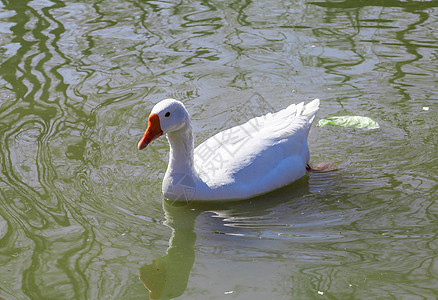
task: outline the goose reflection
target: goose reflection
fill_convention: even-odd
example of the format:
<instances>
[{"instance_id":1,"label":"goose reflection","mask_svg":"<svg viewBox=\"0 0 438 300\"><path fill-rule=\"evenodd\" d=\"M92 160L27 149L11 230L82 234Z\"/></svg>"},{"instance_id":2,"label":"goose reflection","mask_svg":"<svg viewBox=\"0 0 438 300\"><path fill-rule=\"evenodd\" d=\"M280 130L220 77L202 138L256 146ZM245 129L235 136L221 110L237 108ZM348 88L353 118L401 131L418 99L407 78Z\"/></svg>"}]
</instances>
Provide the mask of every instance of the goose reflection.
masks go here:
<instances>
[{"instance_id":1,"label":"goose reflection","mask_svg":"<svg viewBox=\"0 0 438 300\"><path fill-rule=\"evenodd\" d=\"M166 254L156 259L150 264L143 265L140 269L140 279L149 291L149 295L151 299L170 299L175 298L183 294L186 289L190 272L194 262L195 256L194 246L196 241L196 235L194 231L194 227L196 219L200 212L199 210L192 209L184 203L180 204L163 199L163 207L166 219L165 224L172 229L172 234Z\"/></svg>"},{"instance_id":2,"label":"goose reflection","mask_svg":"<svg viewBox=\"0 0 438 300\"><path fill-rule=\"evenodd\" d=\"M150 299L171 299L182 295L186 290L190 273L195 259L195 244L196 240L195 225L197 217L201 214L210 219L211 215L201 213L205 212L213 212L222 219L221 225L210 220L202 221L203 226L212 226L210 231L233 234L236 229L243 232L252 230L250 225L247 229L244 223L237 227L227 226L226 222L237 222L251 218L258 220L266 220L265 217L277 209L280 210L282 205L291 201L291 205L297 205L301 207L305 196L310 194L308 176L284 188L253 199L236 202L204 203L200 202L188 203L175 202L164 199L162 204L166 219L165 224L172 229L172 235L169 242L169 246L165 254L140 268L140 279L148 290Z\"/></svg>"}]
</instances>

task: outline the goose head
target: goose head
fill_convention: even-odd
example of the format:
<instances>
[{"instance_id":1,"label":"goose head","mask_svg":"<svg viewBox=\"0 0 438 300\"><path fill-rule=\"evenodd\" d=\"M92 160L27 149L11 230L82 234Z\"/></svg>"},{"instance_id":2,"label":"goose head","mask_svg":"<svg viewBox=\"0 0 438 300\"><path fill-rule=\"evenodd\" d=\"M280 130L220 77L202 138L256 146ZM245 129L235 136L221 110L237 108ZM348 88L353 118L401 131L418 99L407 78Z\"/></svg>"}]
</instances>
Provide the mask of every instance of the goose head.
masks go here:
<instances>
[{"instance_id":1,"label":"goose head","mask_svg":"<svg viewBox=\"0 0 438 300\"><path fill-rule=\"evenodd\" d=\"M144 135L138 144L138 149L140 150L144 148L153 141L159 137L164 134L179 130L185 126L189 123L189 116L187 111L183 103L174 99L165 99L156 104L153 108L149 117L148 121L148 125Z\"/></svg>"}]
</instances>

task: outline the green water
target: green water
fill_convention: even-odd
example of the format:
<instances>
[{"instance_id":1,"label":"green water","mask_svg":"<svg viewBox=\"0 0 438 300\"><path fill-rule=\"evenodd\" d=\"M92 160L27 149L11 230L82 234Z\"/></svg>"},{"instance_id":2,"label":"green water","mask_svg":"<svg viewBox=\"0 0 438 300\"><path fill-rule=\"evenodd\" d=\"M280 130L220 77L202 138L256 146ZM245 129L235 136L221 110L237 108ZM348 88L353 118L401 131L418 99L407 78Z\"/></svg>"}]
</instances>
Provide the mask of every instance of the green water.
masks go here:
<instances>
[{"instance_id":1,"label":"green water","mask_svg":"<svg viewBox=\"0 0 438 300\"><path fill-rule=\"evenodd\" d=\"M100 0L80 1L58 0L0 0L0 299L257 299L434 299L438 297L438 154L438 77L438 1L375 1L192 1ZM146 126L148 113L156 102L169 96L183 101L191 114L197 144L217 132L261 114L304 100L321 98L321 108L317 119L346 115L368 116L380 124L380 129L366 130L329 126L312 128L310 135L311 163L328 162L338 165L338 171L310 174L288 187L256 199L237 203L178 205L162 201L161 182L167 164L168 144L162 137L140 153L135 147Z\"/></svg>"}]
</instances>

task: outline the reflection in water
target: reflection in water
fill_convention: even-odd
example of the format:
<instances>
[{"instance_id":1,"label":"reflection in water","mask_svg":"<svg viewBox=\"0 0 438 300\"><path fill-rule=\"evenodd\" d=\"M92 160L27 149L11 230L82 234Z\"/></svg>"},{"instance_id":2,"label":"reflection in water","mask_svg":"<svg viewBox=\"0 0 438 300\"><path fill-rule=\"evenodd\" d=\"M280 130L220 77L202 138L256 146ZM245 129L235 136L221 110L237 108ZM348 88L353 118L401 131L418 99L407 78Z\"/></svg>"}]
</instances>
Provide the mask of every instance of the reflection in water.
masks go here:
<instances>
[{"instance_id":1,"label":"reflection in water","mask_svg":"<svg viewBox=\"0 0 438 300\"><path fill-rule=\"evenodd\" d=\"M195 244L196 240L195 225L197 217L204 212L212 212L224 221L212 230L216 233L232 236L247 234L249 230L262 223L266 226L274 226L279 231L281 227L288 228L289 224L278 224L278 219L272 217L280 206L300 198L309 193L308 177L307 176L294 183L281 189L249 200L224 202L203 202L179 203L163 199L163 209L165 213L166 220L164 224L172 229L172 234L166 254L152 261L152 263L143 265L140 269L140 279L148 290L151 299L171 299L182 295L186 290L190 274L195 258ZM318 178L330 178L331 176L324 173L320 173L314 176L313 189L320 190L326 188L327 182L318 182ZM303 202L302 206L309 206ZM234 247L230 243L230 248Z\"/></svg>"},{"instance_id":2,"label":"reflection in water","mask_svg":"<svg viewBox=\"0 0 438 300\"><path fill-rule=\"evenodd\" d=\"M67 29L58 18L76 12L67 10L64 1L3 1L2 13L7 10L9 16L4 24L9 25L10 44L6 46L8 51L1 53L1 95L8 95L0 99L0 161L1 165L0 182L0 213L2 222L0 247L4 255L0 264L8 271L3 273L2 283L11 282L7 286L22 285L5 292L22 299L72 298L83 299L88 290L87 267L101 249L101 241L97 241L95 229L96 218L88 216L86 212L102 210L98 198L90 188L90 174L99 162L101 155L99 144L91 137L95 134L96 112L116 101L112 99L89 105L87 96L80 91L84 83L78 74L85 73L84 81L96 73L96 69L76 67L76 63L66 50L65 42ZM89 255L84 259L84 252Z\"/></svg>"},{"instance_id":3,"label":"reflection in water","mask_svg":"<svg viewBox=\"0 0 438 300\"><path fill-rule=\"evenodd\" d=\"M187 206L175 205L168 201L164 200L163 207L166 216L166 220L165 224L172 229L172 236L169 242L169 246L165 255L156 259L150 264L143 265L140 270L140 278L149 291L149 295L151 299L168 299L175 298L183 294L187 287L190 272L194 263L196 235L194 229L196 218L201 211L191 209Z\"/></svg>"},{"instance_id":4,"label":"reflection in water","mask_svg":"<svg viewBox=\"0 0 438 300\"><path fill-rule=\"evenodd\" d=\"M20 270L22 274L11 279L22 283L21 293L14 292L13 295L22 298L42 299L49 295L64 298L74 295L79 298L88 284L80 274L84 274L83 270L76 270L69 264L70 258L83 248L83 242L90 238L86 222L81 227L71 217L65 195L57 186L59 177L66 176L57 168L52 151L57 149L51 145L58 142L59 138L75 131L81 132L84 128L82 111L68 105L66 93L68 86L58 71L63 65L69 62L55 45L64 31L63 26L52 17L51 10L63 6L52 2L50 7L33 7L37 2L29 4L25 1L10 1L5 7L16 12L11 21L16 22L11 29L14 35L13 42L18 45L15 55L4 61L1 66L7 86L15 95L15 99L8 101L1 111L2 129L0 148L3 168L2 182L7 185L2 191L2 197L6 206L1 215L9 222L8 232L2 240L2 244L11 255L8 262L3 261L3 265L10 270ZM64 281L65 289L46 289L58 285ZM63 236L68 233L69 239L63 241Z\"/></svg>"}]
</instances>

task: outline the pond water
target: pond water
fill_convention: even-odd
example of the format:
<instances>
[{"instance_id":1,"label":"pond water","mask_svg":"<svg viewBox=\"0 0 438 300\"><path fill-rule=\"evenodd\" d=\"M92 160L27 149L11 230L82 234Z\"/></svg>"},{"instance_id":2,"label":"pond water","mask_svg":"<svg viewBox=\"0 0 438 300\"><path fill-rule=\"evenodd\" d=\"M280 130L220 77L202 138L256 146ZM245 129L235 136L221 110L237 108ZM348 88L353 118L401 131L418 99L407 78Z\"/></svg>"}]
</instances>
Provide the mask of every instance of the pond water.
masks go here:
<instances>
[{"instance_id":1,"label":"pond water","mask_svg":"<svg viewBox=\"0 0 438 300\"><path fill-rule=\"evenodd\" d=\"M325 1L258 1L34 0L0 0L0 299L273 299L433 299L438 297L438 168L437 137L438 117L438 1L358 0ZM169 96L183 101L190 112L197 144L217 132L261 114L320 97L322 105L316 119L344 115L368 116L380 124L380 129L363 130L330 126L312 128L310 134L311 164L329 162L338 165L335 172L311 173L288 187L251 200L234 203L176 205L161 198L161 182L167 165L168 143L163 137L141 152L135 147L144 131L152 105Z\"/></svg>"}]
</instances>

